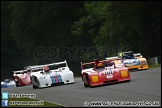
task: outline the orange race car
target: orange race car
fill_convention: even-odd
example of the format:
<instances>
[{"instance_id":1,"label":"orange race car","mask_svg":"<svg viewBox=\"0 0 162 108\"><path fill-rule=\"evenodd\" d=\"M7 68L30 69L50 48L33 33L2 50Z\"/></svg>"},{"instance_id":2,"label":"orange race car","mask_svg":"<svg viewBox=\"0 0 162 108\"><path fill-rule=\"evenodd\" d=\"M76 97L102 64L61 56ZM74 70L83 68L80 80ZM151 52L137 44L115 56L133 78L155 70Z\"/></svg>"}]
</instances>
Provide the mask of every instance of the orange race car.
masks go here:
<instances>
[{"instance_id":1,"label":"orange race car","mask_svg":"<svg viewBox=\"0 0 162 108\"><path fill-rule=\"evenodd\" d=\"M133 51L129 51L125 52L122 52L117 55L123 54L121 58L122 58L123 62L126 66L126 68L127 66L129 70L135 69L139 70L148 69L147 59L145 58L139 53L134 54ZM120 58L120 56L115 56L117 57L112 57L106 58L107 60L112 59Z\"/></svg>"}]
</instances>

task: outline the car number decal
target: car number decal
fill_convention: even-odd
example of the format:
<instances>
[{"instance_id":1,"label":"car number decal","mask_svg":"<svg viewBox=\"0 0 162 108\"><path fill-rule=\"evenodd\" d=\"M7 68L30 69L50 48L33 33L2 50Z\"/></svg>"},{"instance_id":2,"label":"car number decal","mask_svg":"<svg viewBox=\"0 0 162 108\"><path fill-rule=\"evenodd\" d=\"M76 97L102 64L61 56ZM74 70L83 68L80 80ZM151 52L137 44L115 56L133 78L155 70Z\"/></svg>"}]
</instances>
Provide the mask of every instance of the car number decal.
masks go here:
<instances>
[{"instance_id":1,"label":"car number decal","mask_svg":"<svg viewBox=\"0 0 162 108\"><path fill-rule=\"evenodd\" d=\"M60 74L57 74L58 80L58 82L62 82L62 79Z\"/></svg>"},{"instance_id":2,"label":"car number decal","mask_svg":"<svg viewBox=\"0 0 162 108\"><path fill-rule=\"evenodd\" d=\"M105 76L108 78L113 78L113 74L109 74Z\"/></svg>"},{"instance_id":3,"label":"car number decal","mask_svg":"<svg viewBox=\"0 0 162 108\"><path fill-rule=\"evenodd\" d=\"M58 80L57 75L54 75L54 77L57 84L58 82Z\"/></svg>"},{"instance_id":4,"label":"car number decal","mask_svg":"<svg viewBox=\"0 0 162 108\"><path fill-rule=\"evenodd\" d=\"M54 76L50 76L52 81L52 83L56 83L56 80L55 80Z\"/></svg>"},{"instance_id":5,"label":"car number decal","mask_svg":"<svg viewBox=\"0 0 162 108\"><path fill-rule=\"evenodd\" d=\"M113 74L113 71L109 70L107 70L104 72L106 74L104 75Z\"/></svg>"}]
</instances>

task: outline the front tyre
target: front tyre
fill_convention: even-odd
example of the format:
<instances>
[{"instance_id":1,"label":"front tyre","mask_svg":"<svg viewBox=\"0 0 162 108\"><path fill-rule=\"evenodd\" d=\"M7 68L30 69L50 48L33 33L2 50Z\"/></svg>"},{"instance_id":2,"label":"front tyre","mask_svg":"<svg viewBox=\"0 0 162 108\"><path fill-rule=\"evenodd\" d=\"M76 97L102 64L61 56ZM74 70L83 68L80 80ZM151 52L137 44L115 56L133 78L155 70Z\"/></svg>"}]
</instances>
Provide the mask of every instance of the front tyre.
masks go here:
<instances>
[{"instance_id":1,"label":"front tyre","mask_svg":"<svg viewBox=\"0 0 162 108\"><path fill-rule=\"evenodd\" d=\"M37 79L38 88L41 89L40 83Z\"/></svg>"}]
</instances>

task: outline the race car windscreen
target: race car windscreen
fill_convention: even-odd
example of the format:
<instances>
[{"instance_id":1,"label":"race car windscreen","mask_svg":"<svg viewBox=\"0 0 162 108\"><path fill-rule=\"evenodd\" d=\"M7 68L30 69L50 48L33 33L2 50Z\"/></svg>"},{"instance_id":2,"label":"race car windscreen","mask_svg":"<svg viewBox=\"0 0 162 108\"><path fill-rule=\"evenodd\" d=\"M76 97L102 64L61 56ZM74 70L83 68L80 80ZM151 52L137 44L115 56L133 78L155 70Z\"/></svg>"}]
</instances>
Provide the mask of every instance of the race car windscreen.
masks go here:
<instances>
[{"instance_id":1,"label":"race car windscreen","mask_svg":"<svg viewBox=\"0 0 162 108\"><path fill-rule=\"evenodd\" d=\"M66 64L65 63L63 64L56 65L48 66L49 68L49 70L55 70L59 68L66 67Z\"/></svg>"},{"instance_id":2,"label":"race car windscreen","mask_svg":"<svg viewBox=\"0 0 162 108\"><path fill-rule=\"evenodd\" d=\"M134 54L132 53L124 53L124 54L123 58L126 59L135 59Z\"/></svg>"}]
</instances>

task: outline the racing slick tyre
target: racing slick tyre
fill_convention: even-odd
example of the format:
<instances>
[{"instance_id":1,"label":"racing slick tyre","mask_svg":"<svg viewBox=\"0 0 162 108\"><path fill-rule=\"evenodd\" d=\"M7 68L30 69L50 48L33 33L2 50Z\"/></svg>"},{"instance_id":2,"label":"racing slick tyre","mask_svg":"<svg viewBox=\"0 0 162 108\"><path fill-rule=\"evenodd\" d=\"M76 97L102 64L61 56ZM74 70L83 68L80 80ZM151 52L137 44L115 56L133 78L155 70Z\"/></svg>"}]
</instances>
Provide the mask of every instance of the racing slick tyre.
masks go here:
<instances>
[{"instance_id":1,"label":"racing slick tyre","mask_svg":"<svg viewBox=\"0 0 162 108\"><path fill-rule=\"evenodd\" d=\"M85 75L84 77L83 75L84 87L89 87L90 85L90 81L88 75Z\"/></svg>"},{"instance_id":2,"label":"racing slick tyre","mask_svg":"<svg viewBox=\"0 0 162 108\"><path fill-rule=\"evenodd\" d=\"M18 81L16 81L16 87L19 87L20 86L20 82Z\"/></svg>"},{"instance_id":3,"label":"racing slick tyre","mask_svg":"<svg viewBox=\"0 0 162 108\"><path fill-rule=\"evenodd\" d=\"M40 83L37 79L38 88L41 89Z\"/></svg>"},{"instance_id":4,"label":"racing slick tyre","mask_svg":"<svg viewBox=\"0 0 162 108\"><path fill-rule=\"evenodd\" d=\"M39 88L33 85L33 89Z\"/></svg>"},{"instance_id":5,"label":"racing slick tyre","mask_svg":"<svg viewBox=\"0 0 162 108\"><path fill-rule=\"evenodd\" d=\"M85 84L85 81L84 83L84 87L89 87L89 85Z\"/></svg>"}]
</instances>

